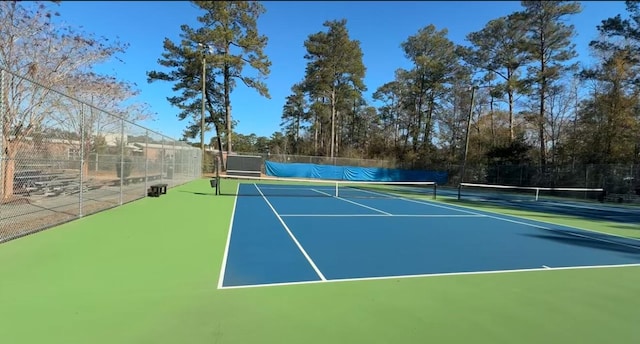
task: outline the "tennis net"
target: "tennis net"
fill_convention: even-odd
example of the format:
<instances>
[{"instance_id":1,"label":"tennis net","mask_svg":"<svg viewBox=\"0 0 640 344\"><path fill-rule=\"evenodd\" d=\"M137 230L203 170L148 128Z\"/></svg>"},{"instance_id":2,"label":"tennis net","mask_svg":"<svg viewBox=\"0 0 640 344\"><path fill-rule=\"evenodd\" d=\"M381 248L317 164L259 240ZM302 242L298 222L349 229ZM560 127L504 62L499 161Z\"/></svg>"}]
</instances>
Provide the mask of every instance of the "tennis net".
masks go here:
<instances>
[{"instance_id":1,"label":"tennis net","mask_svg":"<svg viewBox=\"0 0 640 344\"><path fill-rule=\"evenodd\" d=\"M600 188L567 188L531 187L500 185L465 183L460 183L458 190L458 199L480 200L521 201L557 201L570 199L575 200L601 200L604 195L604 189Z\"/></svg>"},{"instance_id":2,"label":"tennis net","mask_svg":"<svg viewBox=\"0 0 640 344\"><path fill-rule=\"evenodd\" d=\"M393 182L359 181L307 179L272 177L258 177L227 175L220 175L217 179L217 194L222 195L255 196L282 196L305 197L329 197L352 198L387 198L410 197L436 197L437 184L433 182Z\"/></svg>"}]
</instances>

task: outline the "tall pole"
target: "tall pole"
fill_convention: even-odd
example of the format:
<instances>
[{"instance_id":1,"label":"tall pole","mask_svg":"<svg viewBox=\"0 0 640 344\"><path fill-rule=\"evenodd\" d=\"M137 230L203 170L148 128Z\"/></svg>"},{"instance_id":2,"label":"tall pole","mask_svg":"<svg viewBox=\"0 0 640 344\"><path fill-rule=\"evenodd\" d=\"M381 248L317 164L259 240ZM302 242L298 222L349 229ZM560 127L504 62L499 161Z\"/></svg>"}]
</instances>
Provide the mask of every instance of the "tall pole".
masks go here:
<instances>
[{"instance_id":1,"label":"tall pole","mask_svg":"<svg viewBox=\"0 0 640 344\"><path fill-rule=\"evenodd\" d=\"M200 127L201 145L201 149L203 160L204 162L205 148L205 110L206 88L206 55L203 49L202 56L202 91L201 114L201 123Z\"/></svg>"},{"instance_id":2,"label":"tall pole","mask_svg":"<svg viewBox=\"0 0 640 344\"><path fill-rule=\"evenodd\" d=\"M472 117L474 102L474 97L477 86L473 86L471 89L471 95L470 106L468 115L465 142L465 146L462 165L461 170L460 180L460 184L462 184L464 180L464 176L466 165L467 160L469 143L470 131Z\"/></svg>"},{"instance_id":3,"label":"tall pole","mask_svg":"<svg viewBox=\"0 0 640 344\"><path fill-rule=\"evenodd\" d=\"M5 89L4 85L5 75L5 70L0 66L0 199L3 199L5 195L4 192L5 181L6 177L4 171L5 166L3 161L4 157L3 140L4 130L5 106Z\"/></svg>"}]
</instances>

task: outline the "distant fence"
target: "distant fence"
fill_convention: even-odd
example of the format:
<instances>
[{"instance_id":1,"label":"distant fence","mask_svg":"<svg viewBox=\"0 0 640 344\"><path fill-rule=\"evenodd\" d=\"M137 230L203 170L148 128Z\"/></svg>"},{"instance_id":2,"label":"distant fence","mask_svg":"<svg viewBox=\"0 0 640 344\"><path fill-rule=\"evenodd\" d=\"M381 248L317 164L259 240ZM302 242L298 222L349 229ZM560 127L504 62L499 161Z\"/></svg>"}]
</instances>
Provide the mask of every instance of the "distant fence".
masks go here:
<instances>
[{"instance_id":1,"label":"distant fence","mask_svg":"<svg viewBox=\"0 0 640 344\"><path fill-rule=\"evenodd\" d=\"M539 166L531 165L503 165L470 163L465 168L464 182L490 184L520 186L551 187L602 188L609 194L640 196L640 164L581 164L548 165L543 171ZM322 165L368 167L376 168L407 169L401 161L351 158L274 154L249 152L237 154L262 156L265 161L285 163L304 163ZM457 187L461 180L461 166L457 164L433 164L417 170L442 171L447 173L447 186ZM636 197L626 197L635 201ZM214 152L206 152L212 156Z\"/></svg>"},{"instance_id":2,"label":"distant fence","mask_svg":"<svg viewBox=\"0 0 640 344\"><path fill-rule=\"evenodd\" d=\"M466 182L481 182L493 184L524 186L563 187L603 188L612 193L633 193L640 192L640 165L632 164L610 164L606 165L591 164L587 165L570 165L548 166L544 172L538 166L524 165L478 165L466 166L464 180ZM452 171L456 171L458 167L454 167ZM459 173L454 174L459 178Z\"/></svg>"},{"instance_id":3,"label":"distant fence","mask_svg":"<svg viewBox=\"0 0 640 344\"><path fill-rule=\"evenodd\" d=\"M149 186L154 183L162 182L172 187L201 177L202 158L200 149L158 133L86 103L40 85L36 82L0 69L0 168L0 243L71 220L145 197Z\"/></svg>"}]
</instances>

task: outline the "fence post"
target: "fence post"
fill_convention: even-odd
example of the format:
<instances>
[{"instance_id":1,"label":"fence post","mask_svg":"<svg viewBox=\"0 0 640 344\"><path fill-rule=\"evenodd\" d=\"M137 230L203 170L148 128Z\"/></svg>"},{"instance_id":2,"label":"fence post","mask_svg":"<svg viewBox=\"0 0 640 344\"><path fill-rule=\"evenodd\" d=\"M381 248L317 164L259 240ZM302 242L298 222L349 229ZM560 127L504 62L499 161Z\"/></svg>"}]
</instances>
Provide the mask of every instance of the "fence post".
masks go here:
<instances>
[{"instance_id":1,"label":"fence post","mask_svg":"<svg viewBox=\"0 0 640 344\"><path fill-rule=\"evenodd\" d=\"M145 147L144 151L145 167L144 166L145 173L144 171L145 179L145 184L143 197L147 195L147 191L149 186L148 179L148 164L149 138L149 129L145 130Z\"/></svg>"},{"instance_id":2,"label":"fence post","mask_svg":"<svg viewBox=\"0 0 640 344\"><path fill-rule=\"evenodd\" d=\"M584 187L587 188L589 187L589 165L584 165L585 178L585 182Z\"/></svg>"},{"instance_id":3,"label":"fence post","mask_svg":"<svg viewBox=\"0 0 640 344\"><path fill-rule=\"evenodd\" d=\"M4 85L5 73L4 69L0 68L0 197L4 197L4 163L3 134L4 129L5 99L5 89Z\"/></svg>"},{"instance_id":4,"label":"fence post","mask_svg":"<svg viewBox=\"0 0 640 344\"><path fill-rule=\"evenodd\" d=\"M123 203L124 181L125 180L124 175L124 154L125 150L124 133L124 121L125 120L121 119L121 137L120 142L121 146L120 159L120 189L119 202L121 206Z\"/></svg>"},{"instance_id":5,"label":"fence post","mask_svg":"<svg viewBox=\"0 0 640 344\"><path fill-rule=\"evenodd\" d=\"M176 141L174 140L172 140L173 144L173 152L171 161L172 165L172 180L175 180L176 174L176 165L175 167L176 162L177 152ZM175 181L172 185L176 185Z\"/></svg>"},{"instance_id":6,"label":"fence post","mask_svg":"<svg viewBox=\"0 0 640 344\"><path fill-rule=\"evenodd\" d=\"M522 186L524 185L523 181L523 177L525 166L520 164L519 166L520 178L518 186Z\"/></svg>"},{"instance_id":7,"label":"fence post","mask_svg":"<svg viewBox=\"0 0 640 344\"><path fill-rule=\"evenodd\" d=\"M196 153L196 157L198 157L200 162L195 162L193 166L193 178L202 177L202 156L197 156L203 152L198 153L197 151ZM222 168L222 160L221 160L219 155L218 154L218 159L220 159L220 163L219 168Z\"/></svg>"},{"instance_id":8,"label":"fence post","mask_svg":"<svg viewBox=\"0 0 640 344\"><path fill-rule=\"evenodd\" d=\"M79 177L80 175L79 187L79 217L83 217L83 181L84 177L83 173L85 160L84 161L85 136L85 118L84 113L85 107L84 103L80 103L80 114L81 118L79 127L80 127L80 172Z\"/></svg>"},{"instance_id":9,"label":"fence post","mask_svg":"<svg viewBox=\"0 0 640 344\"><path fill-rule=\"evenodd\" d=\"M165 137L166 136L162 135L161 154L161 181L164 182L165 160L165 154L166 156L165 147Z\"/></svg>"}]
</instances>

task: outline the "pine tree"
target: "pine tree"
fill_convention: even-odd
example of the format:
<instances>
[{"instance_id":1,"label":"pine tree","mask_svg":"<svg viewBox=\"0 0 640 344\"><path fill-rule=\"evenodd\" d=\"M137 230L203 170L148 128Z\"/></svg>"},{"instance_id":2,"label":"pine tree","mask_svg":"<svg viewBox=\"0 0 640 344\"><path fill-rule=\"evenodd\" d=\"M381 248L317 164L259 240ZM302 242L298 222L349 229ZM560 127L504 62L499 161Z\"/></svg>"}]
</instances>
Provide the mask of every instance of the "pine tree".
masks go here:
<instances>
[{"instance_id":1,"label":"pine tree","mask_svg":"<svg viewBox=\"0 0 640 344\"><path fill-rule=\"evenodd\" d=\"M336 129L339 125L339 105L345 100L366 90L363 80L365 73L365 69L362 59L362 53L359 41L350 39L348 31L346 27L347 21L343 19L338 21L328 21L323 24L327 28L327 32L320 32L310 35L304 44L307 51L304 58L308 60L305 76L305 84L312 99L324 98L328 100L330 111L330 147L329 156L333 159L337 150L337 138Z\"/></svg>"},{"instance_id":2,"label":"pine tree","mask_svg":"<svg viewBox=\"0 0 640 344\"><path fill-rule=\"evenodd\" d=\"M255 89L260 95L270 98L268 89L263 80L269 75L271 63L264 53L268 38L259 34L256 21L265 11L264 7L256 1L191 1L205 13L197 18L202 27L194 28L182 24L181 42L177 44L165 38L163 59L159 60L159 65L174 69L169 73L154 71L148 72L149 81L160 80L175 82L174 89L183 91L181 96L167 98L171 104L179 107L182 111L179 117L182 119L198 113L198 106L202 91L202 83L201 76L204 63L210 67L205 70L205 100L209 114L207 122L215 125L218 138L221 125L225 125L226 147L229 154L232 150L232 131L233 121L231 111L231 94L239 79L246 87ZM248 75L244 69L249 66L258 73L254 76ZM192 125L188 131L190 134L207 128L198 128ZM221 81L216 80L216 76L221 76Z\"/></svg>"}]
</instances>

